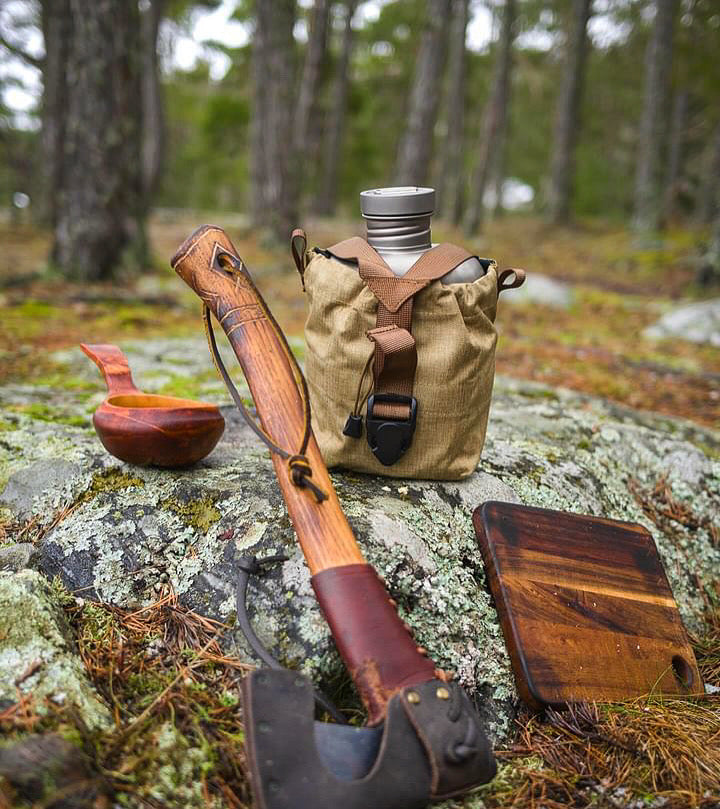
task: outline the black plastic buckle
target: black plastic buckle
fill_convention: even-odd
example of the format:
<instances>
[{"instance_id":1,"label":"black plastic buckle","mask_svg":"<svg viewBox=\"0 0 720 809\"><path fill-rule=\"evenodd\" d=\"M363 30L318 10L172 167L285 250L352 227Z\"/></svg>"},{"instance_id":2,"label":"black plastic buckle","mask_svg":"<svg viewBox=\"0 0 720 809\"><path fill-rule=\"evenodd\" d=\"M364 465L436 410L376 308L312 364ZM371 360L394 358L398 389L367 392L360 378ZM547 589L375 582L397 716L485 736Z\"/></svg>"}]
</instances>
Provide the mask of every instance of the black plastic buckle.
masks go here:
<instances>
[{"instance_id":1,"label":"black plastic buckle","mask_svg":"<svg viewBox=\"0 0 720 809\"><path fill-rule=\"evenodd\" d=\"M366 431L368 444L376 458L385 466L389 466L398 461L411 445L416 425L417 413L417 400L413 397L396 394L374 394L369 397L367 405ZM393 420L382 418L376 418L373 411L376 403L394 403L405 404L410 407L410 418L406 420Z\"/></svg>"}]
</instances>

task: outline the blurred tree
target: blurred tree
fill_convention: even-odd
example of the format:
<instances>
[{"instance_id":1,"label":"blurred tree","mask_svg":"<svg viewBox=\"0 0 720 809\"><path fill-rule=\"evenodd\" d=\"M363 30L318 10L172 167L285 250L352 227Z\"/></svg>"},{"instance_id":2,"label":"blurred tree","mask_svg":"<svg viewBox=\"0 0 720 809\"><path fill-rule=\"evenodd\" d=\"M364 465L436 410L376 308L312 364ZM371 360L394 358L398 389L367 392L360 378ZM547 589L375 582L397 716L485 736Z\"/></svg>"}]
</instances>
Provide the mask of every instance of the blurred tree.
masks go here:
<instances>
[{"instance_id":1,"label":"blurred tree","mask_svg":"<svg viewBox=\"0 0 720 809\"><path fill-rule=\"evenodd\" d=\"M166 140L164 103L158 60L158 37L159 27L165 13L167 4L166 0L145 0L140 4L141 14L142 57L142 149L143 189L148 206L158 187L164 163Z\"/></svg>"},{"instance_id":2,"label":"blurred tree","mask_svg":"<svg viewBox=\"0 0 720 809\"><path fill-rule=\"evenodd\" d=\"M698 221L703 224L710 224L713 220L717 199L720 195L720 120L718 120L713 132L704 166L705 178L701 185L698 206Z\"/></svg>"},{"instance_id":3,"label":"blurred tree","mask_svg":"<svg viewBox=\"0 0 720 809\"><path fill-rule=\"evenodd\" d=\"M295 159L298 167L298 180L302 189L302 180L305 173L303 167L307 156L313 120L317 122L318 100L323 66L326 58L330 7L330 0L314 0L310 21L308 39L302 73L300 80L293 132L294 138Z\"/></svg>"},{"instance_id":4,"label":"blurred tree","mask_svg":"<svg viewBox=\"0 0 720 809\"><path fill-rule=\"evenodd\" d=\"M505 147L500 142L501 134L505 129L510 99L510 90L512 63L512 48L515 35L516 5L515 0L505 0L502 13L502 21L491 94L483 113L483 122L471 190L470 204L465 219L465 229L468 234L478 232L483 218L485 193L497 152Z\"/></svg>"},{"instance_id":5,"label":"blurred tree","mask_svg":"<svg viewBox=\"0 0 720 809\"><path fill-rule=\"evenodd\" d=\"M208 65L201 62L192 71L175 73L164 85L169 125L167 133L167 165L157 198L158 204L174 208L185 207L197 210L252 210L249 194L250 116L252 88L246 78L251 74L250 45L232 53L232 66L222 81L210 81Z\"/></svg>"},{"instance_id":6,"label":"blurred tree","mask_svg":"<svg viewBox=\"0 0 720 809\"><path fill-rule=\"evenodd\" d=\"M358 0L346 0L344 4L344 22L340 54L337 64L333 86L329 111L326 117L326 131L324 157L318 191L314 207L316 213L323 215L330 215L334 213L337 202L339 179L339 164L341 155L347 110L347 101L350 76L350 64L354 40L352 22Z\"/></svg>"},{"instance_id":7,"label":"blurred tree","mask_svg":"<svg viewBox=\"0 0 720 809\"><path fill-rule=\"evenodd\" d=\"M66 276L90 280L111 278L120 265L125 252L132 251L133 264L140 267L146 259L142 193L140 76L141 42L138 5L120 0L66 0L46 0L43 7L56 23L55 35L65 41L48 40L49 49L58 48L58 66L62 74L53 90L53 103L46 114L52 121L52 131L61 133L62 154L57 172L53 260Z\"/></svg>"},{"instance_id":8,"label":"blurred tree","mask_svg":"<svg viewBox=\"0 0 720 809\"><path fill-rule=\"evenodd\" d=\"M442 146L442 151L436 183L436 206L439 214L455 224L460 224L463 211L465 191L465 177L462 164L462 154L465 141L466 68L467 62L466 36L469 17L469 0L454 0L449 45L450 51L448 61L448 79L446 88L447 110L445 125L447 130Z\"/></svg>"},{"instance_id":9,"label":"blurred tree","mask_svg":"<svg viewBox=\"0 0 720 809\"><path fill-rule=\"evenodd\" d=\"M663 208L663 218L666 222L674 213L676 200L678 196L682 167L684 139L687 120L689 92L683 88L676 92L673 101L671 121L669 136L667 170L665 178Z\"/></svg>"},{"instance_id":10,"label":"blurred tree","mask_svg":"<svg viewBox=\"0 0 720 809\"><path fill-rule=\"evenodd\" d=\"M679 0L654 0L655 12L652 34L646 52L644 102L639 132L632 227L635 232L641 234L653 233L660 229L662 213L662 157L667 120L670 73L672 63L673 33Z\"/></svg>"},{"instance_id":11,"label":"blurred tree","mask_svg":"<svg viewBox=\"0 0 720 809\"><path fill-rule=\"evenodd\" d=\"M45 187L42 218L55 228L57 220L57 209L62 182L63 162L63 147L65 135L67 96L67 78L66 71L72 34L72 19L69 0L42 0L42 27L45 52L43 63L42 138Z\"/></svg>"},{"instance_id":12,"label":"blurred tree","mask_svg":"<svg viewBox=\"0 0 720 809\"><path fill-rule=\"evenodd\" d=\"M293 35L295 20L295 0L256 0L255 9L256 17L253 48L253 115L252 152L253 192L252 207L255 226L262 228L268 227L278 242L287 240L296 221L298 210L298 190L293 171L292 129L294 108L292 102L295 86L295 43Z\"/></svg>"},{"instance_id":13,"label":"blurred tree","mask_svg":"<svg viewBox=\"0 0 720 809\"><path fill-rule=\"evenodd\" d=\"M720 123L719 121L715 131L715 151L713 158L714 183L708 184L712 191L708 204L708 219L710 226L710 235L703 259L698 269L697 277L698 283L702 286L708 286L720 281Z\"/></svg>"},{"instance_id":14,"label":"blurred tree","mask_svg":"<svg viewBox=\"0 0 720 809\"><path fill-rule=\"evenodd\" d=\"M580 132L580 115L587 49L587 27L592 7L592 0L573 0L571 25L566 39L564 71L557 104L550 168L550 178L547 203L549 220L556 224L566 223L570 217L571 204L574 176L575 148Z\"/></svg>"},{"instance_id":15,"label":"blurred tree","mask_svg":"<svg viewBox=\"0 0 720 809\"><path fill-rule=\"evenodd\" d=\"M394 178L395 185L424 185L427 181L432 152L433 136L437 113L441 82L447 47L451 0L427 0L427 7L425 25L417 58L407 114L407 121L399 147Z\"/></svg>"}]
</instances>

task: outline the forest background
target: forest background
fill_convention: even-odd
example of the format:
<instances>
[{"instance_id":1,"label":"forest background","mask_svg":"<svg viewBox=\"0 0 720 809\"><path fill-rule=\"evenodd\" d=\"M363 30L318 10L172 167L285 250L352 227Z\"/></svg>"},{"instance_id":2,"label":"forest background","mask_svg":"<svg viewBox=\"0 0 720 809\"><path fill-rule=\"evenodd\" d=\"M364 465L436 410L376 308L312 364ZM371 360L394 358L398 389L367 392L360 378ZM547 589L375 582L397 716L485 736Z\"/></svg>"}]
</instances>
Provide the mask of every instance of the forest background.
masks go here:
<instances>
[{"instance_id":1,"label":"forest background","mask_svg":"<svg viewBox=\"0 0 720 809\"><path fill-rule=\"evenodd\" d=\"M1 0L0 5L0 192L3 207L0 303L7 309L0 339L2 379L23 378L47 369L37 349L68 346L81 337L115 340L159 330L196 328L196 309L167 271L167 258L195 225L210 218L228 226L250 265L267 278L265 290L289 333L301 334L304 304L298 283L289 284L288 232L300 223L318 245L362 230L357 194L363 189L394 184L433 185L439 194L435 238L462 242L481 253L569 286L558 301L534 299L501 319L500 370L715 424L720 414L720 354L712 336L698 342L647 337L646 328L683 301L716 297L720 268L720 13L716 0L313 0L297 4L291 0L142 0L137 4L123 0Z\"/></svg>"},{"instance_id":2,"label":"forest background","mask_svg":"<svg viewBox=\"0 0 720 809\"><path fill-rule=\"evenodd\" d=\"M364 231L357 195L363 189L400 183L433 185L439 199L432 235L529 272L525 287L502 296L498 316L498 391L489 436L506 420L528 488L546 489L538 469L561 470L550 485L605 492L614 516L624 516L612 455L599 453L593 431L601 423L602 447L645 435L618 457L628 464L628 491L699 589L702 581L692 559L707 563L704 533L717 549L720 532L709 510L714 490L704 457L718 461L720 413L720 0L52 0L0 0L0 462L0 489L11 471L26 499L45 486L47 468L64 487L68 465L53 442L96 446L91 468L79 471L89 488L44 517L20 521L0 508L0 551L41 546L50 532L76 524L85 548L88 512L127 522L115 503L132 502L161 542L166 518L193 537L215 537L217 472L198 466L192 488L150 507L164 496L130 467L105 466L90 418L106 393L100 377L77 343L117 343L129 356L137 385L148 392L208 400L231 408L205 345L198 300L169 268L169 258L197 225L212 221L226 228L301 360L306 303L287 243L291 227L301 225L318 247ZM158 602L133 612L56 590L86 669L116 714L112 731L84 743L81 762L55 771L84 777L87 756L115 805L186 806L186 787L233 809L250 806L237 695L238 663L212 642L223 625L181 606L166 575L181 554L195 565L196 538L178 546L173 538L147 567ZM701 589L707 608L707 634L692 640L709 691L706 700L623 703L537 721L519 714L517 733L499 753L501 773L475 804L485 806L717 808L720 666L720 588ZM44 729L25 698L0 709L0 735ZM59 802L77 807L88 784L67 778ZM558 385L621 403L606 408L581 397L557 397ZM27 687L38 666L12 666L13 690ZM567 422L584 406L608 421L580 420L568 439ZM643 479L642 465L659 456L674 468ZM103 551L100 577L116 577L118 554ZM8 797L8 765L0 774L0 807L20 805ZM113 528L135 563L145 547ZM167 719L184 739L166 754ZM7 610L10 645L21 616ZM221 553L239 543L223 527ZM171 799L150 799L159 783ZM666 413L662 420L626 409ZM535 418L544 438L535 448ZM40 765L37 783L51 784Z\"/></svg>"}]
</instances>

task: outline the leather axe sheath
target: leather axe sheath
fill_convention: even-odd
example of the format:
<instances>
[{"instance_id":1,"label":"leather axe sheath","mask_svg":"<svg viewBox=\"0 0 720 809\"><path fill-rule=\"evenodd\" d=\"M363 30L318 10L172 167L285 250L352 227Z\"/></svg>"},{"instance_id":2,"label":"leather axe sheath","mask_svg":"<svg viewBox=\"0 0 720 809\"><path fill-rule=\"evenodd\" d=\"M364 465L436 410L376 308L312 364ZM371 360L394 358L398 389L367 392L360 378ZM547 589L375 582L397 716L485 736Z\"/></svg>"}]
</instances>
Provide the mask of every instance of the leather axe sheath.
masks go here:
<instances>
[{"instance_id":1,"label":"leather axe sheath","mask_svg":"<svg viewBox=\"0 0 720 809\"><path fill-rule=\"evenodd\" d=\"M243 682L245 728L251 781L256 802L261 809L308 807L315 809L419 809L430 801L448 798L491 780L496 770L495 760L474 707L462 689L428 659L400 618L383 582L364 558L340 505L310 427L310 414L306 383L282 333L226 233L221 228L206 224L195 231L179 248L170 264L204 303L210 343L219 370L254 430L268 444L282 494L311 574L312 585L341 655L368 712L368 727L360 728L314 721L312 687L304 676L284 670L257 670ZM219 357L212 330L210 313L225 333L242 368L256 407L259 425L250 419Z\"/></svg>"}]
</instances>

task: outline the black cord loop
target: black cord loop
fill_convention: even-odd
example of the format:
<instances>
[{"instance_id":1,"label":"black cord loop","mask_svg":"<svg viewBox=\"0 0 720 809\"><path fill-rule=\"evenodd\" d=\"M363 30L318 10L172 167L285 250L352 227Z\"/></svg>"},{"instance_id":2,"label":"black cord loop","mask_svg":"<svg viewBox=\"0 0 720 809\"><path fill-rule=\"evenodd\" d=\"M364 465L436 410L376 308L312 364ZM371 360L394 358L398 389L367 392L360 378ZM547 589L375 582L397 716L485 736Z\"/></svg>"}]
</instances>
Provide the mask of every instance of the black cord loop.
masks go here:
<instances>
[{"instance_id":1,"label":"black cord loop","mask_svg":"<svg viewBox=\"0 0 720 809\"><path fill-rule=\"evenodd\" d=\"M259 559L253 555L243 556L237 562L238 571L236 583L236 608L238 625L254 653L269 669L285 669L282 665L268 650L256 634L251 624L247 610L247 596L250 577L263 575L268 567L289 560L286 555L280 554L266 557ZM348 724L347 719L324 693L320 689L314 688L315 702L339 724Z\"/></svg>"}]
</instances>

